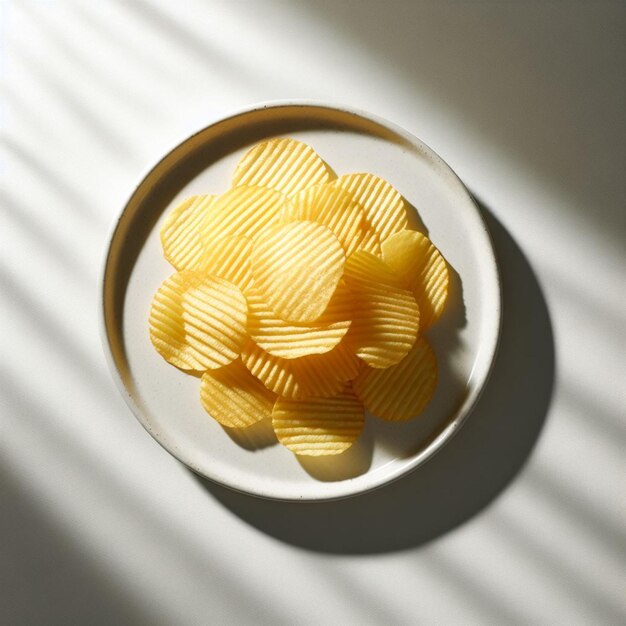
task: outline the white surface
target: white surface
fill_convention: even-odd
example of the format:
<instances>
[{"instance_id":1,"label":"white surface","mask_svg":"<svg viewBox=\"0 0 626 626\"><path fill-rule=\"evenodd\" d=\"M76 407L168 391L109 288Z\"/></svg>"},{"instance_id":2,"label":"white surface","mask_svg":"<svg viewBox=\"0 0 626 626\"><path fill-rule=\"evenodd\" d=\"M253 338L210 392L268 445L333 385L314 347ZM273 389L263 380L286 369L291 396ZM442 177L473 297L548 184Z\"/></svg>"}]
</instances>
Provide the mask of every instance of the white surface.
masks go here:
<instances>
[{"instance_id":1,"label":"white surface","mask_svg":"<svg viewBox=\"0 0 626 626\"><path fill-rule=\"evenodd\" d=\"M467 190L447 165L418 139L385 121L357 113L317 104L282 105L260 105L215 122L179 144L141 181L126 205L112 235L105 276L103 332L107 332L106 349L113 375L130 407L149 433L179 460L204 477L246 493L285 500L327 500L361 493L392 481L425 462L452 438L476 403L491 370L499 338L501 315L501 289L493 248L487 228ZM297 457L279 444L268 422L242 431L227 431L208 417L199 400L200 380L176 369L158 356L149 338L147 318L155 292L173 269L164 258L160 232L165 217L186 198L197 193L224 193L237 164L252 145L282 133L313 147L336 173L375 172L400 190L408 204L409 224L421 224L452 268L446 314L425 334L438 359L439 375L435 395L416 421L390 424L367 415L364 431L350 450L334 458Z\"/></svg>"},{"instance_id":2,"label":"white surface","mask_svg":"<svg viewBox=\"0 0 626 626\"><path fill-rule=\"evenodd\" d=\"M314 2L67 2L3 1L0 5L2 37L2 225L0 229L1 425L2 542L0 612L8 623L374 623L498 623L619 624L626 620L624 545L625 342L624 323L625 8L622 3ZM333 504L304 506L260 502L201 483L150 439L125 407L106 371L97 328L97 280L107 225L144 167L188 130L231 109L254 101L295 97L330 99L366 108L400 124L427 142L448 161L487 208L504 269L506 315L502 351L490 390L458 438L420 471L373 496Z\"/></svg>"}]
</instances>

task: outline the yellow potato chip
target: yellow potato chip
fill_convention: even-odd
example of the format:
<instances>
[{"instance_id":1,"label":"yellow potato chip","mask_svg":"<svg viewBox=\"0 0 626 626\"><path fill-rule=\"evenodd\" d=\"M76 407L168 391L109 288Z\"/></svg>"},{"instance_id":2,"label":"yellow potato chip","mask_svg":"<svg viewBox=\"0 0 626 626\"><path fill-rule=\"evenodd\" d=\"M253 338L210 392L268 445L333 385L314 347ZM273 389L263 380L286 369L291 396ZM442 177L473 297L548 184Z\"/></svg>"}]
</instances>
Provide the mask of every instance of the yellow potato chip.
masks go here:
<instances>
[{"instance_id":1,"label":"yellow potato chip","mask_svg":"<svg viewBox=\"0 0 626 626\"><path fill-rule=\"evenodd\" d=\"M402 287L400 282L381 259L366 251L358 251L349 258L345 266L345 280L352 293L354 314L351 327L345 338L345 342L361 359L373 368L386 368L403 359L415 342L419 326L419 308L412 293Z\"/></svg>"},{"instance_id":2,"label":"yellow potato chip","mask_svg":"<svg viewBox=\"0 0 626 626\"><path fill-rule=\"evenodd\" d=\"M326 184L322 184L302 190L292 197L292 204L285 209L280 220L285 223L297 220L310 220L326 226L332 231L342 245L347 256L357 249L363 236L363 209L353 198L350 194L343 189Z\"/></svg>"},{"instance_id":3,"label":"yellow potato chip","mask_svg":"<svg viewBox=\"0 0 626 626\"><path fill-rule=\"evenodd\" d=\"M272 355L286 359L294 359L314 354L323 354L334 348L347 333L351 323L352 311L351 294L345 284L340 284L324 313L316 321L303 324L296 324L284 321L277 316L254 287L245 292L248 303L248 333L257 345Z\"/></svg>"},{"instance_id":4,"label":"yellow potato chip","mask_svg":"<svg viewBox=\"0 0 626 626\"><path fill-rule=\"evenodd\" d=\"M160 237L165 258L178 270L195 269L199 258L202 254L203 248L200 236L200 228L217 196L207 195L196 195L186 199L172 210L165 219L160 231Z\"/></svg>"},{"instance_id":5,"label":"yellow potato chip","mask_svg":"<svg viewBox=\"0 0 626 626\"><path fill-rule=\"evenodd\" d=\"M248 341L242 352L242 362L268 389L281 396L288 398L327 397L339 394L345 388L345 383L356 376L360 367L360 360L341 343L325 354L317 354L294 359L285 359L271 355L258 346L252 341Z\"/></svg>"},{"instance_id":6,"label":"yellow potato chip","mask_svg":"<svg viewBox=\"0 0 626 626\"><path fill-rule=\"evenodd\" d=\"M381 243L390 235L407 227L407 209L405 201L398 191L393 188L390 183L379 177L372 174L360 173L342 175L330 184L342 188L350 193L357 202L363 207L365 214L365 219L378 235Z\"/></svg>"},{"instance_id":7,"label":"yellow potato chip","mask_svg":"<svg viewBox=\"0 0 626 626\"><path fill-rule=\"evenodd\" d=\"M337 396L326 398L312 398L301 400L278 398L274 406L272 420L275 432L280 442L297 455L315 456L339 454L348 449L360 435L364 425L364 410L362 404L349 387Z\"/></svg>"},{"instance_id":8,"label":"yellow potato chip","mask_svg":"<svg viewBox=\"0 0 626 626\"><path fill-rule=\"evenodd\" d=\"M436 357L426 340L420 336L406 357L396 364L386 369L363 368L352 384L355 392L369 412L383 419L391 421L406 421L418 415L426 406L433 396L437 383L437 368Z\"/></svg>"},{"instance_id":9,"label":"yellow potato chip","mask_svg":"<svg viewBox=\"0 0 626 626\"><path fill-rule=\"evenodd\" d=\"M373 254L378 257L382 257L382 250L380 240L377 234L369 225L365 227L363 236L357 247L357 250L362 250Z\"/></svg>"},{"instance_id":10,"label":"yellow potato chip","mask_svg":"<svg viewBox=\"0 0 626 626\"><path fill-rule=\"evenodd\" d=\"M276 138L256 145L239 161L232 179L233 188L242 185L254 185L274 189L290 196L307 187L321 183L328 182L333 176L329 168L311 147L301 142L291 139Z\"/></svg>"},{"instance_id":11,"label":"yellow potato chip","mask_svg":"<svg viewBox=\"0 0 626 626\"><path fill-rule=\"evenodd\" d=\"M229 363L239 356L247 337L246 327L248 306L245 297L239 288L226 280L212 276L207 276L183 292L181 304L186 344L192 348L205 365L204 369L216 369Z\"/></svg>"},{"instance_id":12,"label":"yellow potato chip","mask_svg":"<svg viewBox=\"0 0 626 626\"><path fill-rule=\"evenodd\" d=\"M246 338L247 303L241 291L229 282L188 270L174 274L164 281L155 295L151 307L149 320L151 340L158 352L169 362L182 369L201 371L220 367L232 361L239 355Z\"/></svg>"},{"instance_id":13,"label":"yellow potato chip","mask_svg":"<svg viewBox=\"0 0 626 626\"><path fill-rule=\"evenodd\" d=\"M224 237L207 245L197 262L197 271L222 278L238 286L244 293L252 284L252 277L249 258L253 240L241 235Z\"/></svg>"},{"instance_id":14,"label":"yellow potato chip","mask_svg":"<svg viewBox=\"0 0 626 626\"><path fill-rule=\"evenodd\" d=\"M150 338L155 348L165 360L177 367L186 370L196 370L201 371L206 369L204 361L186 341L186 335L184 326L182 300L183 293L192 285L200 282L200 277L197 273L190 271L182 271L174 274L165 280L160 286L153 299L149 316Z\"/></svg>"},{"instance_id":15,"label":"yellow potato chip","mask_svg":"<svg viewBox=\"0 0 626 626\"><path fill-rule=\"evenodd\" d=\"M270 227L278 223L278 219L285 206L289 204L287 197L278 191L261 187L241 186L229 190L217 197L208 211L200 227L200 235L202 243L207 246L226 236L244 235L252 239Z\"/></svg>"},{"instance_id":16,"label":"yellow potato chip","mask_svg":"<svg viewBox=\"0 0 626 626\"><path fill-rule=\"evenodd\" d=\"M418 303L420 310L420 326L423 331L439 319L445 307L447 299L449 278L447 264L441 254L428 238L419 232L404 230L389 237L382 245L382 255L385 262L403 281L412 291Z\"/></svg>"},{"instance_id":17,"label":"yellow potato chip","mask_svg":"<svg viewBox=\"0 0 626 626\"><path fill-rule=\"evenodd\" d=\"M345 254L338 240L328 228L310 221L296 221L274 227L259 235L252 249L251 258L251 268L255 286L263 298L280 319L301 323L317 320L325 310L341 278L345 262Z\"/></svg>"},{"instance_id":18,"label":"yellow potato chip","mask_svg":"<svg viewBox=\"0 0 626 626\"><path fill-rule=\"evenodd\" d=\"M224 426L231 428L246 428L264 419L271 419L272 411L276 396L270 391L245 368L240 361L236 360L221 369L208 371L202 376L200 394L203 407L214 419Z\"/></svg>"}]
</instances>

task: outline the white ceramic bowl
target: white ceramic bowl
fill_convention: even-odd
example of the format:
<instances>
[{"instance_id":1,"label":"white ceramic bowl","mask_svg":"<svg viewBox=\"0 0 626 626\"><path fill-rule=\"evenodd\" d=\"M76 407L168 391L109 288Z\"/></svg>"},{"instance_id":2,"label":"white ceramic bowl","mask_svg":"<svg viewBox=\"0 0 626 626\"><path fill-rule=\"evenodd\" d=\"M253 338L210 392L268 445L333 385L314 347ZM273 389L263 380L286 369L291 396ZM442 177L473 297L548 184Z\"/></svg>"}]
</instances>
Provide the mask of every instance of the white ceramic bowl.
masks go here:
<instances>
[{"instance_id":1,"label":"white ceramic bowl","mask_svg":"<svg viewBox=\"0 0 626 626\"><path fill-rule=\"evenodd\" d=\"M237 490L264 497L288 500L324 500L349 496L376 488L422 465L453 436L473 408L488 377L498 344L501 308L498 272L488 231L467 189L441 158L411 134L368 113L311 102L288 102L257 105L215 122L185 139L148 171L123 208L110 236L102 283L102 316L104 347L113 377L134 414L148 431L165 449L200 475ZM420 220L453 269L449 304L441 321L427 333L439 360L440 376L435 398L423 414L407 424L385 423L370 416L358 442L347 452L336 457L299 459L277 443L266 423L238 433L227 432L205 413L199 402L199 380L167 364L153 349L148 334L148 314L152 297L162 280L173 271L162 255L158 230L166 212L186 196L199 193L220 193L227 190L235 163L250 146L266 138L283 135L309 143L338 173L369 171L389 180L417 211L411 217Z\"/></svg>"}]
</instances>

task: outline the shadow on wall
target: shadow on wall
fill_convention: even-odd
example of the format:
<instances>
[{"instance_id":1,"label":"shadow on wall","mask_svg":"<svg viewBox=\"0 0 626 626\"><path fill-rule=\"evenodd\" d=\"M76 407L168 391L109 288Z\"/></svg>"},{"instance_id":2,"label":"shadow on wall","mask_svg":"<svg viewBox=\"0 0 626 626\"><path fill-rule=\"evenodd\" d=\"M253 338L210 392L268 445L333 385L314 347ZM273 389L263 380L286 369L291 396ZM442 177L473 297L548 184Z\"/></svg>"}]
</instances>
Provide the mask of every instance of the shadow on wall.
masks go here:
<instances>
[{"instance_id":1,"label":"shadow on wall","mask_svg":"<svg viewBox=\"0 0 626 626\"><path fill-rule=\"evenodd\" d=\"M0 572L0 615L4 624L41 624L54 623L97 624L140 624L155 623L155 615L138 605L128 592L111 575L104 572L92 553L81 549L73 537L50 521L48 512L33 504L18 480L13 478L9 469L4 465L0 478L0 500L4 504L0 522L2 565Z\"/></svg>"},{"instance_id":2,"label":"shadow on wall","mask_svg":"<svg viewBox=\"0 0 626 626\"><path fill-rule=\"evenodd\" d=\"M620 246L626 231L623 207L626 130L622 115L626 105L626 84L622 75L626 49L623 36L626 19L624 2L557 3L465 2L395 2L391 11L388 4L374 0L333 2L304 0L298 5L312 22L321 21L338 40L347 41L375 64L382 64L415 99L425 97L510 159L566 197L569 209L592 219L593 228ZM414 123L406 120L409 129L419 122L419 114ZM444 151L440 137L436 143Z\"/></svg>"},{"instance_id":3,"label":"shadow on wall","mask_svg":"<svg viewBox=\"0 0 626 626\"><path fill-rule=\"evenodd\" d=\"M493 238L500 266L503 289L503 320L501 342L491 378L476 408L456 437L428 463L403 479L371 493L345 500L319 503L294 503L263 500L237 493L208 481L198 478L213 496L247 523L284 542L317 551L344 554L382 553L415 547L432 540L469 520L495 499L507 486L523 466L539 437L551 399L555 371L553 334L545 299L532 269L517 244L489 210L480 206Z\"/></svg>"}]
</instances>

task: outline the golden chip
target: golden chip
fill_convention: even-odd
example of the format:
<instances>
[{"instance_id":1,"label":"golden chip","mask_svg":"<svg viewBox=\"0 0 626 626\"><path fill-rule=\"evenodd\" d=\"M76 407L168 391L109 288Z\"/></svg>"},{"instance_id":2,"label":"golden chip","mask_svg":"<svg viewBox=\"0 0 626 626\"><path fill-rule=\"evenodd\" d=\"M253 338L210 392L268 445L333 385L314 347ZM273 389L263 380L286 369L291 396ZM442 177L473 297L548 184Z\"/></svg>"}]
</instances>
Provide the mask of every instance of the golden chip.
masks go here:
<instances>
[{"instance_id":1,"label":"golden chip","mask_svg":"<svg viewBox=\"0 0 626 626\"><path fill-rule=\"evenodd\" d=\"M332 455L342 453L350 447L361 433L364 423L364 410L362 404L349 387L339 395L328 398L312 398L301 400L278 398L274 406L272 422L279 441L295 454L310 456Z\"/></svg>"},{"instance_id":2,"label":"golden chip","mask_svg":"<svg viewBox=\"0 0 626 626\"><path fill-rule=\"evenodd\" d=\"M246 291L248 303L248 333L255 343L270 354L286 359L294 359L309 355L326 353L335 347L348 332L353 314L350 291L343 282L339 286L325 311L316 321L305 324L295 324L284 321L277 316L254 287Z\"/></svg>"},{"instance_id":3,"label":"golden chip","mask_svg":"<svg viewBox=\"0 0 626 626\"><path fill-rule=\"evenodd\" d=\"M153 298L149 316L150 338L155 348L165 360L177 367L186 370L196 370L201 371L206 369L204 361L186 341L186 335L184 326L182 300L183 293L192 285L200 281L201 277L197 273L190 271L183 271L172 275L163 282Z\"/></svg>"},{"instance_id":4,"label":"golden chip","mask_svg":"<svg viewBox=\"0 0 626 626\"><path fill-rule=\"evenodd\" d=\"M164 281L154 296L149 319L151 340L158 352L169 362L182 369L202 371L222 366L232 361L239 355L246 338L247 302L238 288L227 281L188 270L174 274Z\"/></svg>"},{"instance_id":5,"label":"golden chip","mask_svg":"<svg viewBox=\"0 0 626 626\"><path fill-rule=\"evenodd\" d=\"M255 286L263 298L280 319L301 323L317 320L325 310L341 278L345 262L345 255L340 243L328 228L310 221L296 221L274 227L259 235L252 249L251 258L251 268Z\"/></svg>"},{"instance_id":6,"label":"golden chip","mask_svg":"<svg viewBox=\"0 0 626 626\"><path fill-rule=\"evenodd\" d=\"M447 299L449 278L447 265L441 254L428 238L419 232L405 230L390 236L382 245L383 260L403 281L413 292L420 309L420 326L423 331L431 326L442 315Z\"/></svg>"},{"instance_id":7,"label":"golden chip","mask_svg":"<svg viewBox=\"0 0 626 626\"><path fill-rule=\"evenodd\" d=\"M364 229L364 233L362 238L358 245L357 250L362 250L373 254L378 257L382 257L382 250L380 240L375 231L369 225Z\"/></svg>"},{"instance_id":8,"label":"golden chip","mask_svg":"<svg viewBox=\"0 0 626 626\"><path fill-rule=\"evenodd\" d=\"M414 344L419 327L419 308L412 293L402 287L400 282L381 259L366 251L358 251L349 258L345 266L345 280L353 295L353 318L351 327L345 339L346 343L361 359L373 368L386 368L400 361L408 352Z\"/></svg>"},{"instance_id":9,"label":"golden chip","mask_svg":"<svg viewBox=\"0 0 626 626\"><path fill-rule=\"evenodd\" d=\"M194 349L200 361L204 363L204 369L216 369L229 363L239 356L247 337L246 327L248 306L245 297L239 288L226 280L212 276L207 276L183 292L181 301L186 343Z\"/></svg>"},{"instance_id":10,"label":"golden chip","mask_svg":"<svg viewBox=\"0 0 626 626\"><path fill-rule=\"evenodd\" d=\"M345 383L355 377L359 371L360 361L341 343L325 354L317 354L294 359L285 359L269 354L252 341L248 341L242 352L242 362L267 388L281 396L288 398L327 397L339 394L345 388Z\"/></svg>"},{"instance_id":11,"label":"golden chip","mask_svg":"<svg viewBox=\"0 0 626 626\"><path fill-rule=\"evenodd\" d=\"M284 210L281 221L286 222L297 220L310 220L326 226L332 231L342 245L347 256L357 249L363 236L363 209L348 192L340 188L324 184L302 190L292 198L292 204Z\"/></svg>"},{"instance_id":12,"label":"golden chip","mask_svg":"<svg viewBox=\"0 0 626 626\"><path fill-rule=\"evenodd\" d=\"M277 138L255 145L239 162L234 173L232 183L234 188L243 185L254 185L274 189L290 196L307 187L318 184L328 182L333 176L329 168L310 146L292 139Z\"/></svg>"},{"instance_id":13,"label":"golden chip","mask_svg":"<svg viewBox=\"0 0 626 626\"><path fill-rule=\"evenodd\" d=\"M367 410L378 417L391 421L405 421L417 416L426 406L433 396L437 383L437 365L435 355L426 340L420 336L407 356L397 364L385 369L363 368L352 384L356 394L364 404Z\"/></svg>"},{"instance_id":14,"label":"golden chip","mask_svg":"<svg viewBox=\"0 0 626 626\"><path fill-rule=\"evenodd\" d=\"M197 269L201 272L222 278L238 286L244 292L252 285L252 278L249 258L252 245L252 240L247 237L240 235L238 236L226 236L208 245L197 261Z\"/></svg>"},{"instance_id":15,"label":"golden chip","mask_svg":"<svg viewBox=\"0 0 626 626\"><path fill-rule=\"evenodd\" d=\"M390 235L407 227L407 208L403 197L385 180L372 174L358 173L340 176L330 184L342 188L350 193L353 197L363 208L365 212L365 219L378 235L381 243Z\"/></svg>"},{"instance_id":16,"label":"golden chip","mask_svg":"<svg viewBox=\"0 0 626 626\"><path fill-rule=\"evenodd\" d=\"M201 384L201 402L206 411L217 421L224 426L232 428L245 428L271 416L276 396L271 392L246 369L239 359L220 369L206 372L202 377Z\"/></svg>"},{"instance_id":17,"label":"golden chip","mask_svg":"<svg viewBox=\"0 0 626 626\"><path fill-rule=\"evenodd\" d=\"M196 195L188 198L173 209L166 217L160 231L160 236L165 258L178 270L195 269L199 258L202 254L202 242L200 238L200 228L217 196L207 195Z\"/></svg>"},{"instance_id":18,"label":"golden chip","mask_svg":"<svg viewBox=\"0 0 626 626\"><path fill-rule=\"evenodd\" d=\"M200 234L202 242L205 246L210 246L216 241L226 236L244 235L252 239L270 227L278 223L279 216L289 202L285 195L277 191L260 187L241 186L227 191L218 197L207 212L205 218L200 227Z\"/></svg>"}]
</instances>

